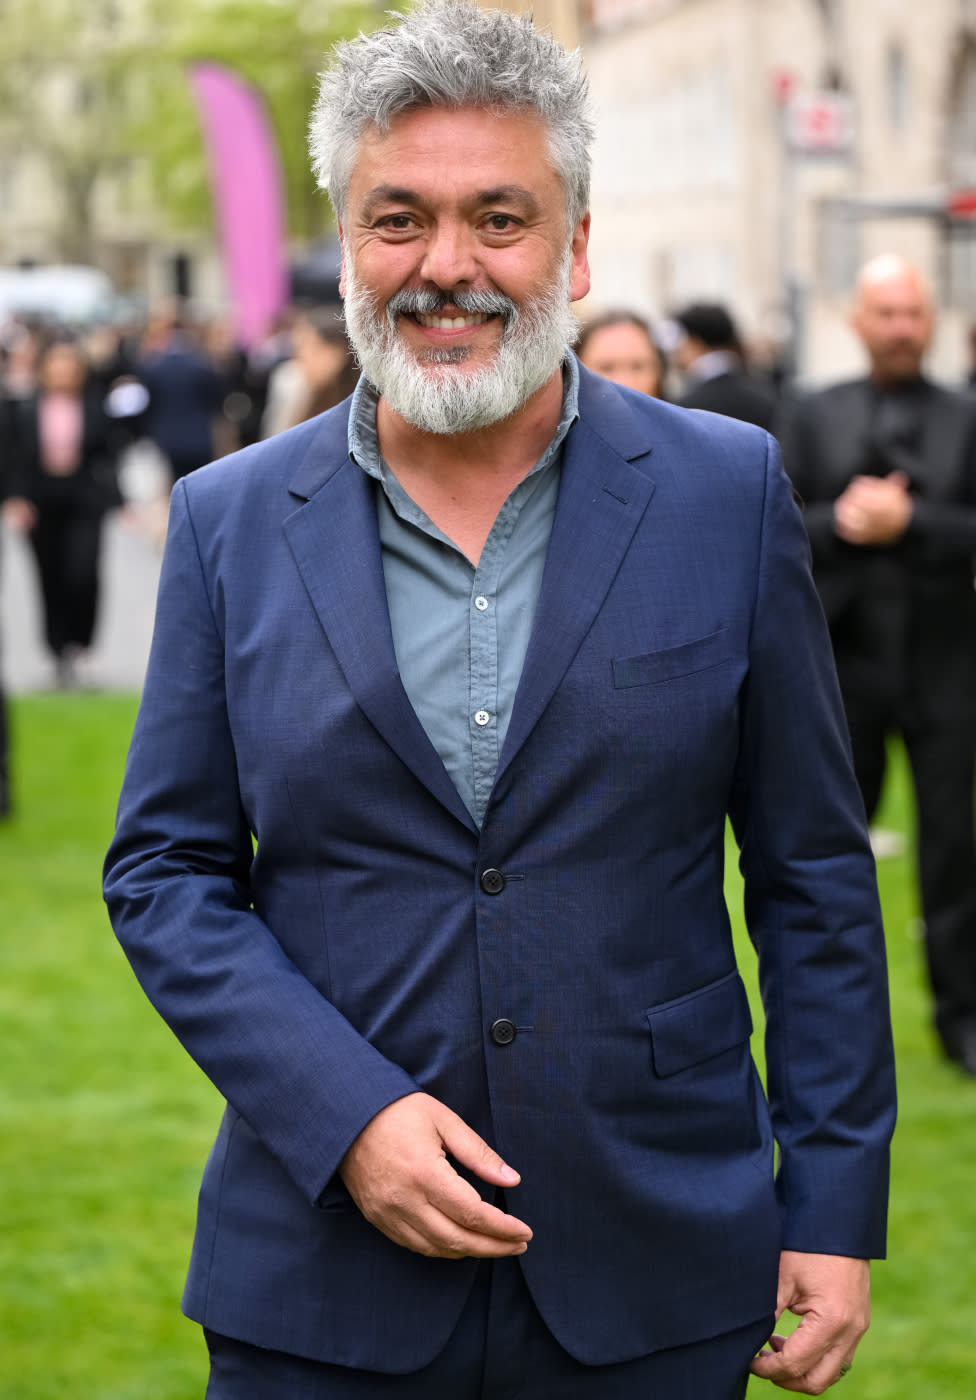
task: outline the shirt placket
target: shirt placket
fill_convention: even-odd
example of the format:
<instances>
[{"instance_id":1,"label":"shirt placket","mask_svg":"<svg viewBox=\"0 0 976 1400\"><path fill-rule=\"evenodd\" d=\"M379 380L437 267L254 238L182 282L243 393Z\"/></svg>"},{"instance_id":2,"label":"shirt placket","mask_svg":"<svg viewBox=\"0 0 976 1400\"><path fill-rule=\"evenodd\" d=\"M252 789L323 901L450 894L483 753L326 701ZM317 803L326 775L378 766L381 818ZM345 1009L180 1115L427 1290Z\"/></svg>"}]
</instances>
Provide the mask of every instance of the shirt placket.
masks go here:
<instances>
[{"instance_id":1,"label":"shirt placket","mask_svg":"<svg viewBox=\"0 0 976 1400\"><path fill-rule=\"evenodd\" d=\"M468 704L476 817L480 823L486 809L499 760L498 726L499 680L497 612L497 590L504 557L523 502L536 484L526 481L516 488L501 509L483 548L473 579L469 607L469 627Z\"/></svg>"}]
</instances>

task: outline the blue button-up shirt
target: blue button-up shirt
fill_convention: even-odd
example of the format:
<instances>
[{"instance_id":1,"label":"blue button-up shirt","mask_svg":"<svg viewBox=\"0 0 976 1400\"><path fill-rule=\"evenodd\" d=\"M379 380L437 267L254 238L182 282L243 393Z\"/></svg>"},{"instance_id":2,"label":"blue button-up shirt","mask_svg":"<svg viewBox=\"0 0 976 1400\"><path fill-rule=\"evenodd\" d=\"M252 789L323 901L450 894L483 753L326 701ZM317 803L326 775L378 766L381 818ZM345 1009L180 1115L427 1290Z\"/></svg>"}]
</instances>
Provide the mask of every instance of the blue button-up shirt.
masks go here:
<instances>
[{"instance_id":1,"label":"blue button-up shirt","mask_svg":"<svg viewBox=\"0 0 976 1400\"><path fill-rule=\"evenodd\" d=\"M411 499L380 455L376 429L377 391L363 378L355 391L349 421L349 452L354 461L382 486L376 495L385 584L398 667L407 695L466 806L478 824L482 822L511 715L535 614L559 488L564 438L578 415L578 367L571 355L563 366L563 409L556 433L538 462L508 496L493 525L476 567Z\"/></svg>"}]
</instances>

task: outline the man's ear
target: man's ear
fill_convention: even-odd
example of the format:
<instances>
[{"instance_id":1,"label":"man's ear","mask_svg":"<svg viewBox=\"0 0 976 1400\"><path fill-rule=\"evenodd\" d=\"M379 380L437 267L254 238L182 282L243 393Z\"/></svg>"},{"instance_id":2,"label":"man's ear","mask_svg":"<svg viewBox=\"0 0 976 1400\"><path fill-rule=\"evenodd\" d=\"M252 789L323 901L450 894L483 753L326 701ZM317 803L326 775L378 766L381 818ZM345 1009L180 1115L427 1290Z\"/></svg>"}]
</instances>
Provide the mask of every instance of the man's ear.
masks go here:
<instances>
[{"instance_id":1,"label":"man's ear","mask_svg":"<svg viewBox=\"0 0 976 1400\"><path fill-rule=\"evenodd\" d=\"M582 300L590 291L591 277L587 253L590 224L590 215L588 211L574 229L571 242L570 300L574 302Z\"/></svg>"},{"instance_id":2,"label":"man's ear","mask_svg":"<svg viewBox=\"0 0 976 1400\"><path fill-rule=\"evenodd\" d=\"M339 284L340 295L344 297L346 293L346 248L343 230L341 223L339 223L338 228L341 256L341 264Z\"/></svg>"}]
</instances>

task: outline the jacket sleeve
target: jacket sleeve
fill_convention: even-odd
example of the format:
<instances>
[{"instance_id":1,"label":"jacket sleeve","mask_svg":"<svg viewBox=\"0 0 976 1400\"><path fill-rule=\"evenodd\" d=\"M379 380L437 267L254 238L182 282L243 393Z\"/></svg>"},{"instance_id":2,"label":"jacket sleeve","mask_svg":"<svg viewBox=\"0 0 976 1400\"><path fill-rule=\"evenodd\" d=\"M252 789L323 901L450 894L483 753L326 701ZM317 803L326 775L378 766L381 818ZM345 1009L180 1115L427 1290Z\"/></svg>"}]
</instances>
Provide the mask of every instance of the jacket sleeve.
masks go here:
<instances>
[{"instance_id":1,"label":"jacket sleeve","mask_svg":"<svg viewBox=\"0 0 976 1400\"><path fill-rule=\"evenodd\" d=\"M252 907L249 884L253 840L241 806L235 754L226 705L222 642L211 607L182 481L174 491L147 679L127 764L115 836L106 858L104 891L114 929L148 997L210 1079L282 1163L308 1199L316 1202L351 1142L380 1108L418 1087L409 1075L374 1049L299 971Z\"/></svg>"},{"instance_id":2,"label":"jacket sleeve","mask_svg":"<svg viewBox=\"0 0 976 1400\"><path fill-rule=\"evenodd\" d=\"M828 635L809 570L807 542L774 444L770 443L750 647L750 669L742 697L740 750L730 812L741 853L747 925L758 954L761 992L766 1016L767 1090L780 1157L777 1185L787 1249L868 1257L884 1254L890 1142L895 1112L894 1076L883 927L862 802L854 777Z\"/></svg>"}]
</instances>

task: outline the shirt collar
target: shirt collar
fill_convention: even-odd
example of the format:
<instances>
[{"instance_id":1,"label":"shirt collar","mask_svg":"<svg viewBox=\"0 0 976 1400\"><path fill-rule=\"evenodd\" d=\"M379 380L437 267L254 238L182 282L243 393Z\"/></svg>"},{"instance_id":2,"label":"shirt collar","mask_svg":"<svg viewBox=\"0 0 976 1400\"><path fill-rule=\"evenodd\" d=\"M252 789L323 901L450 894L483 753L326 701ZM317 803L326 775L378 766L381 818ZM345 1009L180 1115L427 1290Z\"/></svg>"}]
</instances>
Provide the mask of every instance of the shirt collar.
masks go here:
<instances>
[{"instance_id":1,"label":"shirt collar","mask_svg":"<svg viewBox=\"0 0 976 1400\"><path fill-rule=\"evenodd\" d=\"M740 359L734 351L720 349L705 353L692 363L686 372L688 379L697 384L706 382L721 375L733 372L741 367Z\"/></svg>"},{"instance_id":2,"label":"shirt collar","mask_svg":"<svg viewBox=\"0 0 976 1400\"><path fill-rule=\"evenodd\" d=\"M348 428L348 445L349 455L363 471L387 486L393 474L380 454L376 426L376 415L379 393L365 376L361 376L352 397ZM560 419L553 437L537 463L527 475L531 476L545 470L556 458L570 429L578 418L579 370L575 355L568 353L562 364L563 397Z\"/></svg>"}]
</instances>

